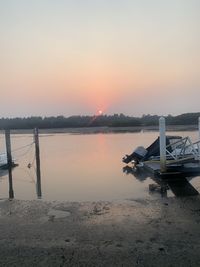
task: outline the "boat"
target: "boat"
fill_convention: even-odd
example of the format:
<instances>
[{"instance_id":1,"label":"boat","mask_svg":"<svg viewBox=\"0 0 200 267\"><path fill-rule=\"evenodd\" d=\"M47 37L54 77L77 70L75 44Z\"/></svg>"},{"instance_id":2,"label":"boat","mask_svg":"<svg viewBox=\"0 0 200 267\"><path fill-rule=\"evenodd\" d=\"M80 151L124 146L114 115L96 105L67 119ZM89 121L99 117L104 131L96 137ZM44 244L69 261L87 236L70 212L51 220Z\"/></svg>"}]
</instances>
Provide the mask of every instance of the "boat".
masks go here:
<instances>
[{"instance_id":1,"label":"boat","mask_svg":"<svg viewBox=\"0 0 200 267\"><path fill-rule=\"evenodd\" d=\"M123 157L122 161L127 164L131 162L133 164L131 167L127 165L123 168L123 172L127 174L132 174L137 180L143 181L150 177L157 185L154 184L149 186L149 191L155 191L159 190L162 196L166 196L168 188L177 196L194 196L200 193L189 183L192 178L200 175L200 141L193 143L189 137L173 136L166 136L166 169L163 173L161 170L160 163L160 137L157 138L151 145L146 148L142 146L137 147L130 155Z\"/></svg>"},{"instance_id":2,"label":"boat","mask_svg":"<svg viewBox=\"0 0 200 267\"><path fill-rule=\"evenodd\" d=\"M166 136L166 156L167 164L181 163L190 161L198 161L200 158L200 141L193 143L189 137L173 136ZM151 145L146 148L142 146L137 147L130 155L125 155L122 160L123 162L127 164L131 162L135 164L136 165L149 161L160 161L160 137L158 137Z\"/></svg>"},{"instance_id":3,"label":"boat","mask_svg":"<svg viewBox=\"0 0 200 267\"><path fill-rule=\"evenodd\" d=\"M149 147L145 148L142 146L137 147L130 155L123 157L122 161L127 164L131 162L135 168L139 168L146 169L154 175L159 175L166 179L170 179L174 177L180 177L183 175L187 177L192 176L199 176L200 172L200 140L194 143L191 141L190 137L172 136L166 136L165 157L166 157L165 164L165 170L161 169L160 144L160 137L157 138Z\"/></svg>"},{"instance_id":4,"label":"boat","mask_svg":"<svg viewBox=\"0 0 200 267\"><path fill-rule=\"evenodd\" d=\"M0 169L8 169L7 156L7 154L5 153L0 153ZM17 165L13 159L12 161L12 167L18 166Z\"/></svg>"},{"instance_id":5,"label":"boat","mask_svg":"<svg viewBox=\"0 0 200 267\"><path fill-rule=\"evenodd\" d=\"M166 194L166 188L169 187L176 196L191 195L196 195L200 193L188 182L193 177L200 176L200 139L196 142L192 142L189 136L185 137L177 136L168 136L165 132L165 120L162 116L159 120L159 128L160 136L150 145L146 149L142 146L137 147L132 153L123 157L122 161L127 164L123 169L126 174L132 174L136 178L143 181L148 177L151 177L160 187L160 192ZM155 190L155 185L153 185L153 189L149 187L150 191ZM199 137L200 135L200 118L199 120ZM128 165L131 161L132 167Z\"/></svg>"},{"instance_id":6,"label":"boat","mask_svg":"<svg viewBox=\"0 0 200 267\"><path fill-rule=\"evenodd\" d=\"M154 159L160 156L160 147L159 143L160 141L160 137L158 137L149 147L145 148L143 146L139 146L129 155L125 155L122 160L123 162L127 164L130 162L137 164L139 164L139 163L150 159ZM166 136L166 146L168 147L168 151L172 153L174 149L174 143L179 142L182 138L179 136Z\"/></svg>"}]
</instances>

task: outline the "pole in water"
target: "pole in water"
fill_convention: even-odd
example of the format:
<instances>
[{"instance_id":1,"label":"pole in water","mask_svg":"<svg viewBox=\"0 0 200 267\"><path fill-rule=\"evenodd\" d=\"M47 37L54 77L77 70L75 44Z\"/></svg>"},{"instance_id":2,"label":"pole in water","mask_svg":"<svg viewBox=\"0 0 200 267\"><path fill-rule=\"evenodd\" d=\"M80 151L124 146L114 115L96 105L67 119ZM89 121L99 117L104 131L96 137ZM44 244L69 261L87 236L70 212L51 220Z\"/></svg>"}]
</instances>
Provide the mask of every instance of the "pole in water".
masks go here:
<instances>
[{"instance_id":1,"label":"pole in water","mask_svg":"<svg viewBox=\"0 0 200 267\"><path fill-rule=\"evenodd\" d=\"M6 146L7 158L7 162L9 178L9 198L12 199L14 198L13 184L12 179L12 160L11 147L10 134L10 130L5 130L5 134Z\"/></svg>"},{"instance_id":2,"label":"pole in water","mask_svg":"<svg viewBox=\"0 0 200 267\"><path fill-rule=\"evenodd\" d=\"M34 131L34 136L35 148L36 164L36 172L37 180L36 189L38 198L41 198L42 197L41 186L41 179L40 162L40 158L39 141L39 135L38 128L35 128Z\"/></svg>"},{"instance_id":3,"label":"pole in water","mask_svg":"<svg viewBox=\"0 0 200 267\"><path fill-rule=\"evenodd\" d=\"M161 172L165 172L166 170L166 137L165 130L166 132L165 122L165 118L163 117L162 116L159 120L159 124L160 140L160 166Z\"/></svg>"},{"instance_id":4,"label":"pole in water","mask_svg":"<svg viewBox=\"0 0 200 267\"><path fill-rule=\"evenodd\" d=\"M199 136L199 141L200 139L200 116L198 119L198 124Z\"/></svg>"},{"instance_id":5,"label":"pole in water","mask_svg":"<svg viewBox=\"0 0 200 267\"><path fill-rule=\"evenodd\" d=\"M199 137L199 141L200 139L200 116L198 119L198 125ZM198 142L198 148L199 158L200 160L200 144Z\"/></svg>"}]
</instances>

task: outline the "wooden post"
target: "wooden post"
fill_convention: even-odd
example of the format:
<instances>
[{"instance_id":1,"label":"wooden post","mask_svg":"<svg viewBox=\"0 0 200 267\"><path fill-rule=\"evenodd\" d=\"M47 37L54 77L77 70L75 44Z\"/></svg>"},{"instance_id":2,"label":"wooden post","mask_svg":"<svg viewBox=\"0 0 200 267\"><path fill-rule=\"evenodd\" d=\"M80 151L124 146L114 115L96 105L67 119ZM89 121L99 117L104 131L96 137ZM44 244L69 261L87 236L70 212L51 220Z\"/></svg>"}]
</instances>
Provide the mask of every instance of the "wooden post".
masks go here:
<instances>
[{"instance_id":1,"label":"wooden post","mask_svg":"<svg viewBox=\"0 0 200 267\"><path fill-rule=\"evenodd\" d=\"M199 136L199 141L200 139L200 116L198 119L198 124Z\"/></svg>"},{"instance_id":2,"label":"wooden post","mask_svg":"<svg viewBox=\"0 0 200 267\"><path fill-rule=\"evenodd\" d=\"M165 172L166 170L166 137L165 130L166 132L165 127L165 119L166 118L162 117L159 119L159 123L160 139L160 164L161 172Z\"/></svg>"},{"instance_id":3,"label":"wooden post","mask_svg":"<svg viewBox=\"0 0 200 267\"><path fill-rule=\"evenodd\" d=\"M12 199L14 198L13 184L12 181L12 160L11 147L10 134L10 130L5 130L5 136L6 144L7 158L7 162L9 177L9 198Z\"/></svg>"},{"instance_id":4,"label":"wooden post","mask_svg":"<svg viewBox=\"0 0 200 267\"><path fill-rule=\"evenodd\" d=\"M37 180L36 189L38 198L41 198L42 197L41 186L41 179L40 162L40 158L39 141L39 135L38 128L35 128L34 131L34 136L35 148L36 164L36 172Z\"/></svg>"},{"instance_id":5,"label":"wooden post","mask_svg":"<svg viewBox=\"0 0 200 267\"><path fill-rule=\"evenodd\" d=\"M200 140L200 116L198 119L198 132L199 142ZM200 161L200 144L199 143L197 144L198 146L199 159Z\"/></svg>"}]
</instances>

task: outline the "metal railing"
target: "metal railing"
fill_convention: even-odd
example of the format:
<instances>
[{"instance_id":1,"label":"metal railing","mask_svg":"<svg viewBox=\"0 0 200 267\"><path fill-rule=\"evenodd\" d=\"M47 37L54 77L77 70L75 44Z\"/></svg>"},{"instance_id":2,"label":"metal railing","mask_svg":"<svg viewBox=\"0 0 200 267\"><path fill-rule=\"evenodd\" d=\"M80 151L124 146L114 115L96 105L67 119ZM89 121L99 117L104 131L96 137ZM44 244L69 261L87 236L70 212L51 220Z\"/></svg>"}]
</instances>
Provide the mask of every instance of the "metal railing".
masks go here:
<instances>
[{"instance_id":1,"label":"metal railing","mask_svg":"<svg viewBox=\"0 0 200 267\"><path fill-rule=\"evenodd\" d=\"M177 141L166 146L166 155L169 156L176 161L184 160L188 158L196 160L200 160L200 140L194 143L191 141L190 137L186 137ZM169 151L170 149L171 151L171 152Z\"/></svg>"}]
</instances>

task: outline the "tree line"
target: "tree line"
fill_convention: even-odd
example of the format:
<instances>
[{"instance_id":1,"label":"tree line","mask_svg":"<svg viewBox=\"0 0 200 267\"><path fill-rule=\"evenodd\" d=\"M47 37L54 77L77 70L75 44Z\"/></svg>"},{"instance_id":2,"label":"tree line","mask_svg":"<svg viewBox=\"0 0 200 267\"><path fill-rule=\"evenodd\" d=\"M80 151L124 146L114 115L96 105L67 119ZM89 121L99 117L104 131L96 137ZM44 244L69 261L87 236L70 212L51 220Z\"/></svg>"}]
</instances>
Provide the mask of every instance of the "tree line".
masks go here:
<instances>
[{"instance_id":1,"label":"tree line","mask_svg":"<svg viewBox=\"0 0 200 267\"><path fill-rule=\"evenodd\" d=\"M142 126L154 126L158 125L159 117L161 116L147 114L140 117L127 116L123 114L116 114L112 115L88 116L74 116L66 117L62 116L50 117L39 117L35 116L23 118L0 118L0 129L32 129L36 127L45 129L46 128L66 128L89 127L104 127L102 126L111 127L119 127ZM167 125L197 125L200 115L200 111L199 113L187 113L176 116L169 115L165 116Z\"/></svg>"}]
</instances>

